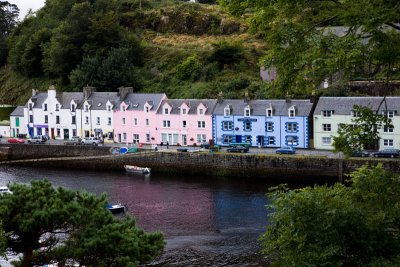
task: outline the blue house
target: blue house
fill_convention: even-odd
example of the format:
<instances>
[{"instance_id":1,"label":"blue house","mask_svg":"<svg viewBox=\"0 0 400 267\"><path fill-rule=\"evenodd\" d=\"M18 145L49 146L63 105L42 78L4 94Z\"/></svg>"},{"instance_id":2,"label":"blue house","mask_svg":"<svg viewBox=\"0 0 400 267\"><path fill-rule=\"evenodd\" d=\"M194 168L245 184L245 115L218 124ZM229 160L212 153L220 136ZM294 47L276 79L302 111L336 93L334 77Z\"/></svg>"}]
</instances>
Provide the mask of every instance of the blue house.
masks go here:
<instances>
[{"instance_id":1,"label":"blue house","mask_svg":"<svg viewBox=\"0 0 400 267\"><path fill-rule=\"evenodd\" d=\"M226 146L233 142L236 143L249 143L253 146L272 147L280 147L288 145L298 148L309 148L310 119L313 103L309 100L293 100L289 99L277 100L251 100L247 97L243 100L226 100L219 97L213 113L213 138L215 143L219 145Z\"/></svg>"}]
</instances>

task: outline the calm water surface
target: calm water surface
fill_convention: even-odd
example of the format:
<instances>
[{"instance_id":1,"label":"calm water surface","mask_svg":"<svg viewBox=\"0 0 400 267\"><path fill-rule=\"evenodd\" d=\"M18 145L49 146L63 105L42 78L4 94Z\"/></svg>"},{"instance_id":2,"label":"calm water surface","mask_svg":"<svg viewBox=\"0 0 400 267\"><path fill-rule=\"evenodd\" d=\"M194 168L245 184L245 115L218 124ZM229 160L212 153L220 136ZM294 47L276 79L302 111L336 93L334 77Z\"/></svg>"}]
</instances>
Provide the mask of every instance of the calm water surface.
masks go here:
<instances>
[{"instance_id":1,"label":"calm water surface","mask_svg":"<svg viewBox=\"0 0 400 267\"><path fill-rule=\"evenodd\" d=\"M40 179L45 178L52 182L54 186L61 186L76 190L85 190L96 194L107 193L110 202L121 202L127 205L129 214L135 217L138 226L147 231L161 231L165 234L167 241L167 250L176 249L191 246L201 247L203 251L218 251L224 253L233 253L247 249L253 250L257 243L258 236L264 232L267 221L266 201L265 193L271 185L261 181L245 181L237 179L221 179L221 178L154 175L147 177L127 174L122 171L112 173L88 171L62 170L57 170L34 168L0 167L0 186L6 185L10 182L28 183L33 179ZM226 240L223 242L214 242L217 240Z\"/></svg>"}]
</instances>

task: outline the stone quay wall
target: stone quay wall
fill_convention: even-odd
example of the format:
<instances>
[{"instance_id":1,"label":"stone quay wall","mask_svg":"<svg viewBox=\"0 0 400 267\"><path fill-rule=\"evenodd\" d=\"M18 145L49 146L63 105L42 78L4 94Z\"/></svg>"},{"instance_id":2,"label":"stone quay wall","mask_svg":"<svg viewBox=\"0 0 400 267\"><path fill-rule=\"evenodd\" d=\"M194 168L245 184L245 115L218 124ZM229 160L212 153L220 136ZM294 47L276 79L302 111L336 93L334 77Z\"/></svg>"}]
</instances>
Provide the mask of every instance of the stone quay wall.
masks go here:
<instances>
[{"instance_id":1,"label":"stone quay wall","mask_svg":"<svg viewBox=\"0 0 400 267\"><path fill-rule=\"evenodd\" d=\"M271 180L288 181L313 181L324 182L344 180L349 173L366 164L372 166L382 163L385 168L400 174L400 160L396 159L383 159L377 160L372 158L348 159L343 159L320 157L243 154L229 154L189 153L165 152L142 152L138 153L121 155L97 156L78 157L11 161L4 163L22 166L68 169L84 169L108 171L117 171L124 172L124 165L134 165L151 168L153 173L166 173L186 175L199 175L229 177L254 178Z\"/></svg>"},{"instance_id":2,"label":"stone quay wall","mask_svg":"<svg viewBox=\"0 0 400 267\"><path fill-rule=\"evenodd\" d=\"M29 144L0 144L0 161L5 160L16 160L35 159L50 158L69 157L84 156L107 155L111 155L110 147L97 146L81 145L74 146L70 145L51 145Z\"/></svg>"}]
</instances>

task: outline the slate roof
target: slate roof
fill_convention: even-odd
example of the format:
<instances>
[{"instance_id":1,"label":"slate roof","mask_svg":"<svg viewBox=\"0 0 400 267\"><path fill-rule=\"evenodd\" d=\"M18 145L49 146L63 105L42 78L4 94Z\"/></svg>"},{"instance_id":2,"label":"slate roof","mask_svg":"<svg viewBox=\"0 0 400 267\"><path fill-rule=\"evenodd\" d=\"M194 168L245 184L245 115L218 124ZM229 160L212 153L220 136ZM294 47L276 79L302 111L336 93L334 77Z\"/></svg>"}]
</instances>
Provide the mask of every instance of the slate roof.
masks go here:
<instances>
[{"instance_id":1,"label":"slate roof","mask_svg":"<svg viewBox=\"0 0 400 267\"><path fill-rule=\"evenodd\" d=\"M236 100L224 99L221 103L217 103L213 113L216 115L224 115L224 110L227 105L231 105L231 115L240 116L244 116L244 109L249 105L251 112L251 116L266 116L266 108L272 107L273 111L273 116L288 116L288 110L294 105L296 112L296 116L309 116L313 105L309 100L291 100L287 102L284 99L280 100L251 100L247 103L243 100Z\"/></svg>"},{"instance_id":2,"label":"slate roof","mask_svg":"<svg viewBox=\"0 0 400 267\"><path fill-rule=\"evenodd\" d=\"M372 110L376 110L383 99L383 97L321 97L318 102L318 103L314 112L315 115L320 115L322 110L334 110L334 115L351 115L354 105L365 106L369 106ZM387 109L389 111L397 111L397 114L400 114L400 97L386 97ZM386 108L384 102L381 106L379 111L384 111Z\"/></svg>"},{"instance_id":3,"label":"slate roof","mask_svg":"<svg viewBox=\"0 0 400 267\"><path fill-rule=\"evenodd\" d=\"M107 101L109 101L114 105L118 102L119 98L118 93L116 92L92 92L88 99L87 100L90 104L91 105L90 109L93 110L105 110ZM78 104L78 108L82 108L82 106L85 101L84 99L79 106Z\"/></svg>"},{"instance_id":4,"label":"slate roof","mask_svg":"<svg viewBox=\"0 0 400 267\"><path fill-rule=\"evenodd\" d=\"M31 97L31 100L35 103L34 108L42 108L42 106L44 102L47 98L47 92L38 92L35 96ZM25 107L28 107L28 101L25 105Z\"/></svg>"},{"instance_id":5,"label":"slate roof","mask_svg":"<svg viewBox=\"0 0 400 267\"><path fill-rule=\"evenodd\" d=\"M160 93L153 93L155 94L149 93L129 93L125 98L123 101L119 101L118 105L118 107L121 102L124 102L129 105L127 109L128 110L143 110L146 103L147 101L151 106L152 104L152 109L150 110L155 110L158 106L158 105L161 101L165 95L166 94Z\"/></svg>"},{"instance_id":6,"label":"slate roof","mask_svg":"<svg viewBox=\"0 0 400 267\"><path fill-rule=\"evenodd\" d=\"M78 106L82 103L83 97L83 93L81 92L63 92L59 100L63 109L70 109L70 104L73 99L77 104Z\"/></svg>"},{"instance_id":7,"label":"slate roof","mask_svg":"<svg viewBox=\"0 0 400 267\"><path fill-rule=\"evenodd\" d=\"M10 116L16 116L23 117L24 115L24 106L18 106L11 112Z\"/></svg>"},{"instance_id":8,"label":"slate roof","mask_svg":"<svg viewBox=\"0 0 400 267\"><path fill-rule=\"evenodd\" d=\"M207 107L207 109L204 115L212 115L215 106L217 101L216 99L169 99L162 101L162 102L159 109L157 110L157 114L163 114L163 110L162 109L165 103L168 103L172 108L170 114L177 114L177 115L181 114L180 109L183 103L187 103L186 104L189 108L188 114L190 115L197 114L197 108L201 103Z\"/></svg>"}]
</instances>

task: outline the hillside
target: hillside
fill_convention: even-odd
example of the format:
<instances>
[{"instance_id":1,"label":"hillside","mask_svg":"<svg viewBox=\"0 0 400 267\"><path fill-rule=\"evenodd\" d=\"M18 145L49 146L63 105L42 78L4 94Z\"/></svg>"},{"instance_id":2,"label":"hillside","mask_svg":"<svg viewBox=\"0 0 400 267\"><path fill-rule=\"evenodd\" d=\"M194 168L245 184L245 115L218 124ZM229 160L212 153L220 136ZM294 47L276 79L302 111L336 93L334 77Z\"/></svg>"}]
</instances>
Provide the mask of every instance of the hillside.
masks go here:
<instances>
[{"instance_id":1,"label":"hillside","mask_svg":"<svg viewBox=\"0 0 400 267\"><path fill-rule=\"evenodd\" d=\"M246 87L253 97L263 97L265 93L265 85L260 79L258 62L265 49L265 43L261 38L251 35L245 22L230 17L221 10L218 5L211 5L169 1L164 4L148 2L140 10L129 1L123 1L113 14L104 9L88 2L68 6L60 11L58 6L63 0L53 0L48 2L35 16L27 19L17 26L10 38L11 44L7 65L0 70L0 98L4 104L22 104L29 98L32 87L45 91L49 84L56 84L59 90L72 91L80 91L83 85L89 84L97 87L101 90L116 91L119 86L133 86L137 92L165 92L170 98L207 98L216 97L221 90L225 97L237 98L242 96ZM88 11L89 21L73 14L84 8ZM112 5L115 1L110 1L105 5Z\"/></svg>"}]
</instances>

